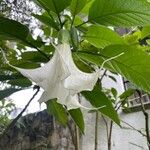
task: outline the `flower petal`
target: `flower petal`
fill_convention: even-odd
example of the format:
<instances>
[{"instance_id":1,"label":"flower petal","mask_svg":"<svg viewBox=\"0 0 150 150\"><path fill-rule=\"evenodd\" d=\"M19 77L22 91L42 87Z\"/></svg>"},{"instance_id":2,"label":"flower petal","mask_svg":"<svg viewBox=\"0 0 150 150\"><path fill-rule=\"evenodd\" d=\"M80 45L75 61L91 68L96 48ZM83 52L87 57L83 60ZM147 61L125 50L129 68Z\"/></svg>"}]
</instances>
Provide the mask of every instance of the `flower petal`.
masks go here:
<instances>
[{"instance_id":1,"label":"flower petal","mask_svg":"<svg viewBox=\"0 0 150 150\"><path fill-rule=\"evenodd\" d=\"M63 59L62 59L57 51L55 51L54 55L50 61L43 66L35 69L24 69L16 67L11 65L11 66L17 70L23 75L28 78L32 81L34 82L45 90L47 91L49 87L54 87L56 83L66 78L70 75L70 72L69 72L67 67L63 61Z\"/></svg>"},{"instance_id":2,"label":"flower petal","mask_svg":"<svg viewBox=\"0 0 150 150\"><path fill-rule=\"evenodd\" d=\"M94 87L94 85L95 85L97 81L99 76L99 72L98 71L93 73L86 73L79 70L76 66L73 60L70 47L69 44L62 44L58 46L58 50L61 56L64 60L65 63L69 70L71 74L71 75L67 77L64 81L64 87L70 90L71 94L73 95L82 91L87 90L91 91Z\"/></svg>"},{"instance_id":3,"label":"flower petal","mask_svg":"<svg viewBox=\"0 0 150 150\"><path fill-rule=\"evenodd\" d=\"M67 98L69 94L69 91L63 87L64 86L60 83L59 83L54 87L50 87L49 90L43 92L43 93L39 100L38 100L40 103L48 101L48 100L57 98L57 100L60 104L65 105L65 101Z\"/></svg>"}]
</instances>

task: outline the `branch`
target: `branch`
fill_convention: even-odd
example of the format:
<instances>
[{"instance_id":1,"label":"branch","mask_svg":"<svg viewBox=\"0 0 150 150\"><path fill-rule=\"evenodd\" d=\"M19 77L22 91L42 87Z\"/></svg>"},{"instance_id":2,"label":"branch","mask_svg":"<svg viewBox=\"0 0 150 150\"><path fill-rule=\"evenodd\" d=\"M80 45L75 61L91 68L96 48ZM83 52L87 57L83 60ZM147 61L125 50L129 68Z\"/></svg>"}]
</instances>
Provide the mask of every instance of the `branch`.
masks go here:
<instances>
[{"instance_id":1,"label":"branch","mask_svg":"<svg viewBox=\"0 0 150 150\"><path fill-rule=\"evenodd\" d=\"M101 82L106 74L107 70L106 69L99 80Z\"/></svg>"},{"instance_id":2,"label":"branch","mask_svg":"<svg viewBox=\"0 0 150 150\"><path fill-rule=\"evenodd\" d=\"M149 115L146 111L143 103L142 98L141 92L137 90L137 94L138 93L140 98L139 98L141 105L142 111L145 117L145 124L146 136L149 150L150 150L150 140L149 127Z\"/></svg>"},{"instance_id":3,"label":"branch","mask_svg":"<svg viewBox=\"0 0 150 150\"><path fill-rule=\"evenodd\" d=\"M70 121L69 123L68 121L67 125L71 136L72 142L74 146L75 148L76 146L76 137L75 136L76 132L73 131ZM76 124L75 126L75 122L74 125L73 123L74 127L75 128ZM72 121L72 118L71 119ZM74 129L74 130L75 130L75 129Z\"/></svg>"},{"instance_id":4,"label":"branch","mask_svg":"<svg viewBox=\"0 0 150 150\"><path fill-rule=\"evenodd\" d=\"M75 137L76 139L75 150L80 150L80 139L79 130L76 124L75 127Z\"/></svg>"},{"instance_id":5,"label":"branch","mask_svg":"<svg viewBox=\"0 0 150 150\"><path fill-rule=\"evenodd\" d=\"M98 150L98 118L99 114L98 116L98 111L96 112L95 121L95 142L94 146L95 146L94 150Z\"/></svg>"},{"instance_id":6,"label":"branch","mask_svg":"<svg viewBox=\"0 0 150 150\"><path fill-rule=\"evenodd\" d=\"M38 86L36 86L37 91L35 93L29 101L24 108L16 118L9 124L0 137L0 141L1 139L1 138L9 132L9 130L13 128L17 122L22 116L22 115L26 110L28 106L29 106L31 102L35 97L38 93L40 89L40 87Z\"/></svg>"},{"instance_id":7,"label":"branch","mask_svg":"<svg viewBox=\"0 0 150 150\"><path fill-rule=\"evenodd\" d=\"M107 140L108 142L109 133L108 128L108 124L104 116L102 114L102 118L104 122L106 127L107 136Z\"/></svg>"},{"instance_id":8,"label":"branch","mask_svg":"<svg viewBox=\"0 0 150 150\"><path fill-rule=\"evenodd\" d=\"M112 135L113 125L113 121L111 120L110 124L110 128L108 140L108 150L111 150L111 143Z\"/></svg>"},{"instance_id":9,"label":"branch","mask_svg":"<svg viewBox=\"0 0 150 150\"><path fill-rule=\"evenodd\" d=\"M130 142L128 143L139 148L143 150L145 148L135 143Z\"/></svg>"},{"instance_id":10,"label":"branch","mask_svg":"<svg viewBox=\"0 0 150 150\"><path fill-rule=\"evenodd\" d=\"M122 122L127 125L132 129L136 131L142 135L142 136L146 136L142 131L137 129L130 124L120 119L121 121Z\"/></svg>"}]
</instances>

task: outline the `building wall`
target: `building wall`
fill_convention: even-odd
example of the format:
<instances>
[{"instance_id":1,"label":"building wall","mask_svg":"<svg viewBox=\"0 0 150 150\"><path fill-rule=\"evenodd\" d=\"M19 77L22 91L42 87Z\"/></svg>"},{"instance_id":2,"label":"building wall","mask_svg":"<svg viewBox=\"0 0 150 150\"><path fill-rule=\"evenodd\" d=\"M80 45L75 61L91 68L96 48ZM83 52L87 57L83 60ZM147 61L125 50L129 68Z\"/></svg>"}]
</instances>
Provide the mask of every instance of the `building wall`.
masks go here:
<instances>
[{"instance_id":1,"label":"building wall","mask_svg":"<svg viewBox=\"0 0 150 150\"><path fill-rule=\"evenodd\" d=\"M122 128L115 124L113 125L112 136L112 150L148 150L146 140L146 138L136 131L128 127L130 126L127 125L122 123ZM86 126L85 135L82 136L81 145L81 150L94 150L94 144L95 134L94 136L95 128L95 113L89 113L86 111L84 111L85 121ZM126 113L121 110L120 110L119 114L121 119L126 122L128 123L137 129L143 131L145 127L145 125L144 120L145 122L144 116L142 112ZM107 150L107 140L106 127L104 121L101 116L101 114L99 114L98 131L98 150ZM103 86L106 88L114 87L117 88L118 93L122 94L121 93L125 90L124 89L121 76L115 76L117 80L117 83L107 78L106 77L103 81ZM107 120L108 124L110 124L110 120L108 118ZM90 105L86 103L88 102L84 102L87 104L85 105ZM150 110L147 111L150 112Z\"/></svg>"},{"instance_id":2,"label":"building wall","mask_svg":"<svg viewBox=\"0 0 150 150\"><path fill-rule=\"evenodd\" d=\"M148 150L146 140L146 138L136 131L128 127L130 126L127 125L122 123L122 128L116 125L113 126L112 135L112 150ZM86 114L86 120L85 118L86 125L86 129L85 134L82 138L82 150L94 150L94 143L95 119L95 115L93 114ZM121 114L120 112L120 118L124 121L128 123L137 129L143 131L145 126L144 123L144 117L142 113L141 112L129 113L127 114L122 112ZM107 150L107 144L106 127L102 118L99 115L98 134L98 150Z\"/></svg>"}]
</instances>

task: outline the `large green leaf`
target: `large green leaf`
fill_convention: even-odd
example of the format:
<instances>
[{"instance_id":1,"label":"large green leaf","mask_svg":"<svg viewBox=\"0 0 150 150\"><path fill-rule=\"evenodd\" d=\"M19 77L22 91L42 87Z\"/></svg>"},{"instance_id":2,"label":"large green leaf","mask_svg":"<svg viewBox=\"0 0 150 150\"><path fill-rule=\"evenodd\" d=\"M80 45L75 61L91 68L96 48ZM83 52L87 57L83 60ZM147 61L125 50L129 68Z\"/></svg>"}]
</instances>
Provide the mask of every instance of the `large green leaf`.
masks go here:
<instances>
[{"instance_id":1,"label":"large green leaf","mask_svg":"<svg viewBox=\"0 0 150 150\"><path fill-rule=\"evenodd\" d=\"M105 94L101 91L100 86L98 86L98 83L93 90L94 91L86 91L82 92L82 95L95 107L99 107L106 106L103 108L99 109L100 112L105 115L111 119L116 123L119 125L120 125L120 121L118 115L113 106L111 101L107 98Z\"/></svg>"},{"instance_id":2,"label":"large green leaf","mask_svg":"<svg viewBox=\"0 0 150 150\"><path fill-rule=\"evenodd\" d=\"M71 2L71 0L36 0L36 3L37 1L39 5L40 3L40 7L41 6L48 12L52 11L56 13L57 14L58 14L65 9L65 8L69 6Z\"/></svg>"},{"instance_id":3,"label":"large green leaf","mask_svg":"<svg viewBox=\"0 0 150 150\"><path fill-rule=\"evenodd\" d=\"M103 59L107 59L118 55L122 53L124 54L110 61L103 66L108 69L116 72L122 75L127 79L136 85L140 88L150 93L150 56L137 47L133 46L121 45L115 45L113 46L109 46L105 48L105 49L101 51L101 54L97 54L87 53L83 54L82 52L81 56L79 53L78 56L79 56L86 60L98 65L101 66Z\"/></svg>"},{"instance_id":4,"label":"large green leaf","mask_svg":"<svg viewBox=\"0 0 150 150\"><path fill-rule=\"evenodd\" d=\"M50 18L48 15L44 14L41 15L33 14L33 16L46 25L53 28L57 30L59 30L59 26L57 24L54 19Z\"/></svg>"},{"instance_id":5,"label":"large green leaf","mask_svg":"<svg viewBox=\"0 0 150 150\"><path fill-rule=\"evenodd\" d=\"M80 109L78 108L79 109L75 109L69 110L69 113L77 126L78 126L81 132L84 133L84 127L85 129L84 122L83 115Z\"/></svg>"},{"instance_id":6,"label":"large green leaf","mask_svg":"<svg viewBox=\"0 0 150 150\"><path fill-rule=\"evenodd\" d=\"M8 88L9 89L0 90L0 100L5 98L18 91L22 90L22 89Z\"/></svg>"},{"instance_id":7,"label":"large green leaf","mask_svg":"<svg viewBox=\"0 0 150 150\"><path fill-rule=\"evenodd\" d=\"M101 48L103 48L109 45L114 44L123 44L124 42L118 34L110 29L107 28L107 27L95 25L93 25L88 28L88 32L86 33L85 38L88 42L96 47Z\"/></svg>"},{"instance_id":8,"label":"large green leaf","mask_svg":"<svg viewBox=\"0 0 150 150\"><path fill-rule=\"evenodd\" d=\"M50 100L46 103L47 105L47 109L49 114L54 115L54 116L58 122L59 122L63 125L66 125L68 121L68 117L64 107L60 104L55 101L57 100Z\"/></svg>"},{"instance_id":9,"label":"large green leaf","mask_svg":"<svg viewBox=\"0 0 150 150\"><path fill-rule=\"evenodd\" d=\"M146 0L95 0L95 1L90 9L89 14L89 21L95 22L103 25L112 26L134 26L141 25L150 24L150 3Z\"/></svg>"},{"instance_id":10,"label":"large green leaf","mask_svg":"<svg viewBox=\"0 0 150 150\"><path fill-rule=\"evenodd\" d=\"M79 13L86 4L87 2L87 0L72 0L70 8L71 10L72 15L74 16Z\"/></svg>"},{"instance_id":11,"label":"large green leaf","mask_svg":"<svg viewBox=\"0 0 150 150\"><path fill-rule=\"evenodd\" d=\"M29 46L34 47L38 46L40 47L43 43L43 42L36 40L33 39L29 31L28 27L16 21L0 16L0 39L3 40L7 40L20 41Z\"/></svg>"},{"instance_id":12,"label":"large green leaf","mask_svg":"<svg viewBox=\"0 0 150 150\"><path fill-rule=\"evenodd\" d=\"M17 39L16 40L26 41L27 38L29 34L29 29L27 27L16 21L5 18L1 16L0 17L0 39L1 39L5 40L3 39L10 40L8 39L13 40Z\"/></svg>"}]
</instances>

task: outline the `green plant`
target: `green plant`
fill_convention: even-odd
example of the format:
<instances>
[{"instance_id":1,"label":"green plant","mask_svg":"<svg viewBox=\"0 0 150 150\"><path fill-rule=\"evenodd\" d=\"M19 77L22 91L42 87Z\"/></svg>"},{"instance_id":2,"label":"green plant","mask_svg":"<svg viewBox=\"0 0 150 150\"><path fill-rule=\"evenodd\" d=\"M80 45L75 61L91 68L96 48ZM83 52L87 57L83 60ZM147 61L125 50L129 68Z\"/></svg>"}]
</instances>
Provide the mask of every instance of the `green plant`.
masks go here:
<instances>
[{"instance_id":1,"label":"green plant","mask_svg":"<svg viewBox=\"0 0 150 150\"><path fill-rule=\"evenodd\" d=\"M123 76L139 88L150 94L150 57L148 53L149 47L144 45L143 43L148 43L148 39L150 34L149 25L150 27L150 3L146 0L128 0L126 1L118 0L45 0L35 0L36 4L43 9L42 14L30 14L41 22L41 27L45 36L34 39L28 27L16 21L0 16L0 39L2 42L6 41L16 41L16 49L6 49L1 46L11 64L15 66L27 68L35 68L39 67L41 63L47 63L52 56L55 50L53 45L57 45L64 40L63 38L69 35L69 44L71 48L74 61L79 69L85 72L92 72L97 67L108 70ZM0 91L0 99L3 99L16 91L30 87L33 84L26 78L6 64L1 59L0 81L8 85L8 88ZM116 124L120 125L120 121L116 111L110 99L97 83L92 91L84 91L80 93L91 103L91 105L96 108L104 106L106 107L99 109L99 112L113 120ZM84 132L84 120L80 109L75 109L70 112L65 109L65 107L59 104L54 100L47 101L47 107L50 113L52 113L59 121L65 125L67 124L69 114L76 123L82 132ZM134 30L126 35L120 36L115 30L115 28L128 28L132 29L134 26ZM35 51L28 51L28 47L33 48Z\"/></svg>"}]
</instances>

